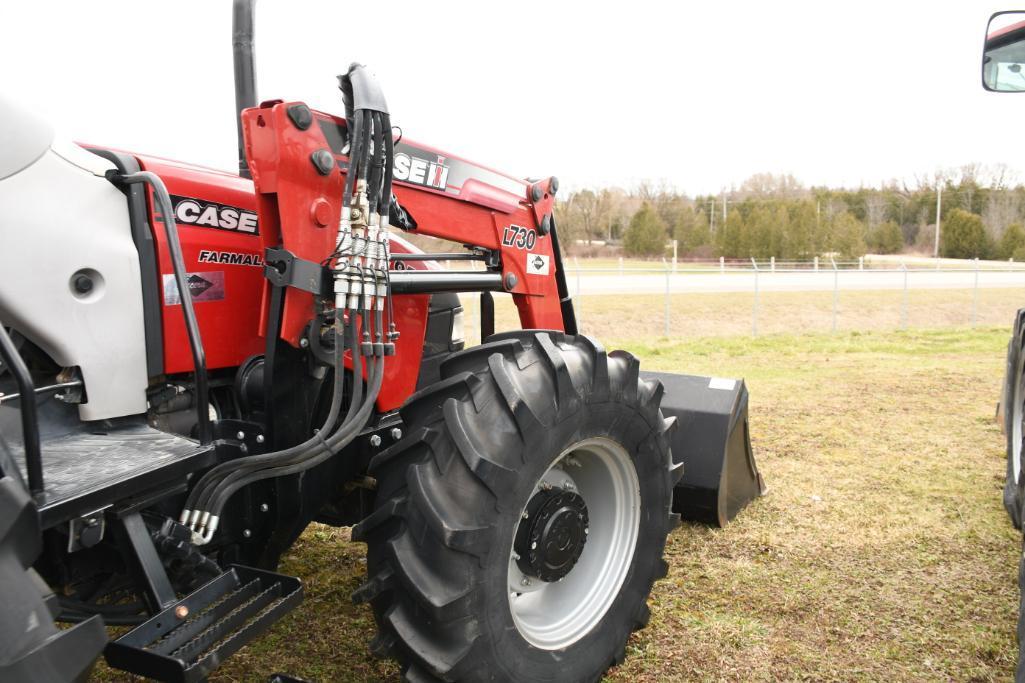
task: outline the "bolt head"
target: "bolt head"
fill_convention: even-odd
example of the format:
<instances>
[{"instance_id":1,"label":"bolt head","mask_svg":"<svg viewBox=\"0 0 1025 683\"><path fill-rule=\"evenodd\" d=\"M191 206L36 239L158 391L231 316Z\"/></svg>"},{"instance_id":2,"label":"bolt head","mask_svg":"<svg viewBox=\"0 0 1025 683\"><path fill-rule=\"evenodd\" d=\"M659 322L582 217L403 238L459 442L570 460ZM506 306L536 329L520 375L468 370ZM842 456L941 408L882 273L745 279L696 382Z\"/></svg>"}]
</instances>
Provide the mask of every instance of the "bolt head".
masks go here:
<instances>
[{"instance_id":1,"label":"bolt head","mask_svg":"<svg viewBox=\"0 0 1025 683\"><path fill-rule=\"evenodd\" d=\"M309 340L305 337L300 339L299 344L301 348L308 348L309 344Z\"/></svg>"},{"instance_id":2,"label":"bolt head","mask_svg":"<svg viewBox=\"0 0 1025 683\"><path fill-rule=\"evenodd\" d=\"M188 617L189 613L189 608L185 605L178 605L175 609L175 615L177 618L182 620Z\"/></svg>"},{"instance_id":3,"label":"bolt head","mask_svg":"<svg viewBox=\"0 0 1025 683\"><path fill-rule=\"evenodd\" d=\"M394 441L398 441L402 438L403 434L402 430L399 428L393 428L390 433L391 437Z\"/></svg>"},{"instance_id":4,"label":"bolt head","mask_svg":"<svg viewBox=\"0 0 1025 683\"><path fill-rule=\"evenodd\" d=\"M261 444L265 442L265 438L263 434L258 434L255 438L256 443L261 443Z\"/></svg>"},{"instance_id":5,"label":"bolt head","mask_svg":"<svg viewBox=\"0 0 1025 683\"><path fill-rule=\"evenodd\" d=\"M236 436L239 440L243 440L245 437L245 433L242 431L238 431L236 435Z\"/></svg>"},{"instance_id":6,"label":"bolt head","mask_svg":"<svg viewBox=\"0 0 1025 683\"><path fill-rule=\"evenodd\" d=\"M249 538L253 535L250 529L244 529L242 533L243 537L245 538Z\"/></svg>"},{"instance_id":7,"label":"bolt head","mask_svg":"<svg viewBox=\"0 0 1025 683\"><path fill-rule=\"evenodd\" d=\"M531 547L532 550L535 550L537 547L537 542L532 542Z\"/></svg>"},{"instance_id":8,"label":"bolt head","mask_svg":"<svg viewBox=\"0 0 1025 683\"><path fill-rule=\"evenodd\" d=\"M268 512L269 510L269 505L266 503L261 503L259 507L259 510L264 513Z\"/></svg>"},{"instance_id":9,"label":"bolt head","mask_svg":"<svg viewBox=\"0 0 1025 683\"><path fill-rule=\"evenodd\" d=\"M531 582L529 578L525 577L523 577L520 582L522 586L530 586Z\"/></svg>"},{"instance_id":10,"label":"bolt head","mask_svg":"<svg viewBox=\"0 0 1025 683\"><path fill-rule=\"evenodd\" d=\"M92 290L94 284L91 278L86 275L79 275L74 278L74 289L80 294L86 294Z\"/></svg>"},{"instance_id":11,"label":"bolt head","mask_svg":"<svg viewBox=\"0 0 1025 683\"><path fill-rule=\"evenodd\" d=\"M375 434L370 437L369 441L370 445L376 448L380 446L382 442L381 435Z\"/></svg>"}]
</instances>

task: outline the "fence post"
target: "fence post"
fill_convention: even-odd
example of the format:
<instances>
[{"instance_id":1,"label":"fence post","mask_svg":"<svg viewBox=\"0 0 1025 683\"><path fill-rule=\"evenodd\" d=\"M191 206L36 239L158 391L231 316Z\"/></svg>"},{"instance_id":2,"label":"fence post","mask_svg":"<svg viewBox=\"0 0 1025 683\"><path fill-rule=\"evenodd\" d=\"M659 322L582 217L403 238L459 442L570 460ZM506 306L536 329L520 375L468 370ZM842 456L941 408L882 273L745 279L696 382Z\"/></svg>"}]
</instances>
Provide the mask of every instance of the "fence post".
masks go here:
<instances>
[{"instance_id":1,"label":"fence post","mask_svg":"<svg viewBox=\"0 0 1025 683\"><path fill-rule=\"evenodd\" d=\"M901 268L903 272L903 289L901 313L901 329L907 330L908 325L908 299L909 295L908 288L908 270L903 259L901 259Z\"/></svg>"},{"instance_id":2,"label":"fence post","mask_svg":"<svg viewBox=\"0 0 1025 683\"><path fill-rule=\"evenodd\" d=\"M618 261L619 269L619 273L621 277L624 273L624 262L623 257L619 257Z\"/></svg>"},{"instance_id":3,"label":"fence post","mask_svg":"<svg viewBox=\"0 0 1025 683\"><path fill-rule=\"evenodd\" d=\"M830 260L833 269L834 275L833 305L832 310L832 332L835 333L837 329L838 303L838 269L834 259L831 255Z\"/></svg>"},{"instance_id":4,"label":"fence post","mask_svg":"<svg viewBox=\"0 0 1025 683\"><path fill-rule=\"evenodd\" d=\"M576 272L576 296L580 296L581 292L581 275L578 257L574 257L574 265Z\"/></svg>"},{"instance_id":5,"label":"fence post","mask_svg":"<svg viewBox=\"0 0 1025 683\"><path fill-rule=\"evenodd\" d=\"M754 271L754 297L752 319L752 334L755 338L758 333L759 296L759 269L757 263L752 256L751 260Z\"/></svg>"},{"instance_id":6,"label":"fence post","mask_svg":"<svg viewBox=\"0 0 1025 683\"><path fill-rule=\"evenodd\" d=\"M665 269L665 291L664 314L664 336L668 338L670 333L670 271L667 265Z\"/></svg>"},{"instance_id":7,"label":"fence post","mask_svg":"<svg viewBox=\"0 0 1025 683\"><path fill-rule=\"evenodd\" d=\"M973 295L971 325L974 329L976 325L977 319L978 297L979 269L979 260L977 256L974 260L975 265Z\"/></svg>"},{"instance_id":8,"label":"fence post","mask_svg":"<svg viewBox=\"0 0 1025 683\"><path fill-rule=\"evenodd\" d=\"M672 261L672 269L674 274L677 272L678 240L673 238L672 243L673 252Z\"/></svg>"},{"instance_id":9,"label":"fence post","mask_svg":"<svg viewBox=\"0 0 1025 683\"><path fill-rule=\"evenodd\" d=\"M719 258L720 272L722 274L726 273L725 272L724 257L720 256Z\"/></svg>"},{"instance_id":10,"label":"fence post","mask_svg":"<svg viewBox=\"0 0 1025 683\"><path fill-rule=\"evenodd\" d=\"M770 258L770 270L773 274L775 271L775 257L773 256L771 257Z\"/></svg>"},{"instance_id":11,"label":"fence post","mask_svg":"<svg viewBox=\"0 0 1025 683\"><path fill-rule=\"evenodd\" d=\"M813 268L815 272L819 271L819 257L815 255L813 263Z\"/></svg>"},{"instance_id":12,"label":"fence post","mask_svg":"<svg viewBox=\"0 0 1025 683\"><path fill-rule=\"evenodd\" d=\"M858 263L858 267L859 271L863 271L864 269L864 258L863 256L859 256Z\"/></svg>"}]
</instances>

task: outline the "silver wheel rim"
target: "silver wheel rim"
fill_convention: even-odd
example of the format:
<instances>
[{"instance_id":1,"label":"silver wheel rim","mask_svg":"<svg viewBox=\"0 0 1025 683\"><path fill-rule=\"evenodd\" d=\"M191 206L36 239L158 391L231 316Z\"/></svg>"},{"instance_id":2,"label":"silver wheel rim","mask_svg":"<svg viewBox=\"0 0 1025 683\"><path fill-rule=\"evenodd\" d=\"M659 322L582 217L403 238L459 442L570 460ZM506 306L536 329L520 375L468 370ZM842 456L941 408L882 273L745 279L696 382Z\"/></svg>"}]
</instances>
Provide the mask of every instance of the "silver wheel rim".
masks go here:
<instances>
[{"instance_id":1,"label":"silver wheel rim","mask_svg":"<svg viewBox=\"0 0 1025 683\"><path fill-rule=\"evenodd\" d=\"M513 621L522 637L538 648L552 650L565 648L587 635L604 616L619 593L632 563L639 529L641 501L638 477L630 456L621 445L607 438L592 438L574 444L559 456L538 483L538 488L548 485L576 491L586 502L589 519L588 536L579 560L562 580L549 583L524 574L517 565L515 552L510 544L508 583L509 603Z\"/></svg>"},{"instance_id":2,"label":"silver wheel rim","mask_svg":"<svg viewBox=\"0 0 1025 683\"><path fill-rule=\"evenodd\" d=\"M1023 429L1023 401L1025 401L1025 365L1025 349L1019 349L1014 378L1012 414L1012 467L1013 481L1016 485L1019 480L1021 469L1021 464Z\"/></svg>"}]
</instances>

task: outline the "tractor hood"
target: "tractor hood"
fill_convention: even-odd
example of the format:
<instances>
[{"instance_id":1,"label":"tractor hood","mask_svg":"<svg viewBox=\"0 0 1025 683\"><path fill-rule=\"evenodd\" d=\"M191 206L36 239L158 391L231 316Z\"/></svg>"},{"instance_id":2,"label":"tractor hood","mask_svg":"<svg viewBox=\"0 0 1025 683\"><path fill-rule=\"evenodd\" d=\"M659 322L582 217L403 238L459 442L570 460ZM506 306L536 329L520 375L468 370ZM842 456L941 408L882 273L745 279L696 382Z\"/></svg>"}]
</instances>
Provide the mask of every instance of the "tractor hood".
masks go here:
<instances>
[{"instance_id":1,"label":"tractor hood","mask_svg":"<svg viewBox=\"0 0 1025 683\"><path fill-rule=\"evenodd\" d=\"M10 98L0 94L0 151L0 180L20 172L42 156L49 149L54 138L54 130L50 124Z\"/></svg>"}]
</instances>

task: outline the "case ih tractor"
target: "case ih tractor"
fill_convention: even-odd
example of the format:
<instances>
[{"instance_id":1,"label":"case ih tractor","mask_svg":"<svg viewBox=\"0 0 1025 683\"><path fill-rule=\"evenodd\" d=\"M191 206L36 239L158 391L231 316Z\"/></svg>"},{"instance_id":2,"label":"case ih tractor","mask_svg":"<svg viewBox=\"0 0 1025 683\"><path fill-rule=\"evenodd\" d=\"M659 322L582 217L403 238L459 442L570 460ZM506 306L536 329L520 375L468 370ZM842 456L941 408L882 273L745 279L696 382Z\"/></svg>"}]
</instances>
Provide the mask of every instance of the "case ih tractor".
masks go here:
<instances>
[{"instance_id":1,"label":"case ih tractor","mask_svg":"<svg viewBox=\"0 0 1025 683\"><path fill-rule=\"evenodd\" d=\"M301 582L275 572L279 558L311 522L353 526L352 538L367 544L367 577L352 598L369 604L378 623L372 651L399 660L406 681L593 681L622 657L628 636L648 621L647 595L667 570L662 551L680 513L722 524L762 490L747 438L747 394L741 381L641 373L637 359L579 334L565 282L554 216L556 179L523 181L410 140L396 140L384 96L365 68L355 64L339 79L344 117L313 111L300 102L256 101L252 63L252 2L236 0L234 34L240 173L236 175L110 148L64 142L30 112L0 98L0 589L0 681L61 681L85 678L101 651L110 666L165 681L199 681L301 600ZM463 349L458 292L481 296L482 345ZM495 334L492 291L512 295L523 329ZM440 237L466 246L457 253L423 254L391 230ZM482 270L441 269L444 260L482 262ZM111 641L106 626L127 626Z\"/></svg>"}]
</instances>

